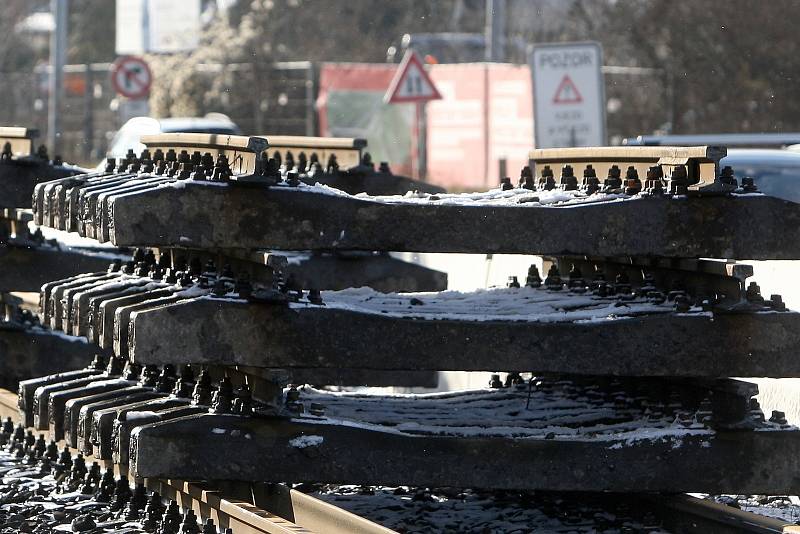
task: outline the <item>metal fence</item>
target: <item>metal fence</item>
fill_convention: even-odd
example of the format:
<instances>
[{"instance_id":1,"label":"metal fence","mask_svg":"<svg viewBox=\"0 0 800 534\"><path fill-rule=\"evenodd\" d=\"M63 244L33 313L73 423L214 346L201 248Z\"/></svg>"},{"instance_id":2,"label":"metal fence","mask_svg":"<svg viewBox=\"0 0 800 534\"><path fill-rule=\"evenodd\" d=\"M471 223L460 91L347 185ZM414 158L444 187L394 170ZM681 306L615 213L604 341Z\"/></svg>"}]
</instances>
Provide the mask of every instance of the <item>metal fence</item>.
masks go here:
<instances>
[{"instance_id":1,"label":"metal fence","mask_svg":"<svg viewBox=\"0 0 800 534\"><path fill-rule=\"evenodd\" d=\"M280 62L262 67L252 64L202 65L197 72L221 77L230 88L230 97L206 112L214 111L226 114L248 134L315 135L317 130L315 105L317 70L313 62ZM65 65L64 94L61 113L62 134L59 152L65 161L92 165L104 157L110 140L122 122L116 110L117 96L110 83L110 63L96 63L85 65ZM0 72L0 92L3 96L3 102L0 106L0 125L18 125L39 130L41 144L46 139L48 94L47 85L49 66L41 66L30 72Z\"/></svg>"}]
</instances>

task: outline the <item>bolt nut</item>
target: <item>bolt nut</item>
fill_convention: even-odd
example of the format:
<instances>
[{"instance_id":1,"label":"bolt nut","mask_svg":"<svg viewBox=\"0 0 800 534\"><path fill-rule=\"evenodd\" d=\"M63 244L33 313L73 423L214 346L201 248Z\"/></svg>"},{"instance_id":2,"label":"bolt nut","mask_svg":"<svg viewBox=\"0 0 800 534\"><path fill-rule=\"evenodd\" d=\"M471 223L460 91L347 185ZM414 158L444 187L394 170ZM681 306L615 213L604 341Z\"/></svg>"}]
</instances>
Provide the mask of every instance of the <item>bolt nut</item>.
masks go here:
<instances>
[{"instance_id":1,"label":"bolt nut","mask_svg":"<svg viewBox=\"0 0 800 534\"><path fill-rule=\"evenodd\" d=\"M772 294L770 297L770 305L773 310L778 311L786 311L786 306L782 299L781 295L777 294Z\"/></svg>"},{"instance_id":2,"label":"bolt nut","mask_svg":"<svg viewBox=\"0 0 800 534\"><path fill-rule=\"evenodd\" d=\"M786 425L787 421L784 412L776 410L773 410L770 419L769 417L769 422L781 425Z\"/></svg>"}]
</instances>

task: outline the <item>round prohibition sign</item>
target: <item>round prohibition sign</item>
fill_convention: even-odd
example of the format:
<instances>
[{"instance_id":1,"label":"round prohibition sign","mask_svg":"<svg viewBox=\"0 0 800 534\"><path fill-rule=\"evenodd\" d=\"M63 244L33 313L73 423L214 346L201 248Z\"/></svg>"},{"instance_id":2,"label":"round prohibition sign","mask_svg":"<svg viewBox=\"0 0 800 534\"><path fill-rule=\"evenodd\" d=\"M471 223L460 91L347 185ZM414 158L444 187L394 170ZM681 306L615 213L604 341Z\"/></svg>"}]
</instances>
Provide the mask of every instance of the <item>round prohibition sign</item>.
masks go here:
<instances>
[{"instance_id":1,"label":"round prohibition sign","mask_svg":"<svg viewBox=\"0 0 800 534\"><path fill-rule=\"evenodd\" d=\"M111 77L112 84L117 93L125 97L132 99L139 99L148 96L152 81L152 74L147 64L143 59L132 56L124 56L116 60L112 66Z\"/></svg>"}]
</instances>

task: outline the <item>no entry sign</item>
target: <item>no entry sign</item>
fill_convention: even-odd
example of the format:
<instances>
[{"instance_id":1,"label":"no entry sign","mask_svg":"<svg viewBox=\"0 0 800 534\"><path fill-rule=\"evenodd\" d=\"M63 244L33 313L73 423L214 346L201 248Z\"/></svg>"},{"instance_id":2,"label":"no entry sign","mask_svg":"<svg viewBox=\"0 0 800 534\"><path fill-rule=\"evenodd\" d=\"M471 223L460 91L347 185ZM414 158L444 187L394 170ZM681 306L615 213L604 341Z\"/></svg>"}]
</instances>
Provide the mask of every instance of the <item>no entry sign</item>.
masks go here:
<instances>
[{"instance_id":1,"label":"no entry sign","mask_svg":"<svg viewBox=\"0 0 800 534\"><path fill-rule=\"evenodd\" d=\"M602 50L597 42L536 45L529 59L534 89L534 123L536 148L568 147L573 146L600 146L606 143L604 83L601 70L602 62Z\"/></svg>"},{"instance_id":2,"label":"no entry sign","mask_svg":"<svg viewBox=\"0 0 800 534\"><path fill-rule=\"evenodd\" d=\"M149 93L152 81L152 74L146 62L140 58L132 56L125 56L117 59L112 66L111 77L112 84L119 95L132 99L140 99L146 97Z\"/></svg>"}]
</instances>

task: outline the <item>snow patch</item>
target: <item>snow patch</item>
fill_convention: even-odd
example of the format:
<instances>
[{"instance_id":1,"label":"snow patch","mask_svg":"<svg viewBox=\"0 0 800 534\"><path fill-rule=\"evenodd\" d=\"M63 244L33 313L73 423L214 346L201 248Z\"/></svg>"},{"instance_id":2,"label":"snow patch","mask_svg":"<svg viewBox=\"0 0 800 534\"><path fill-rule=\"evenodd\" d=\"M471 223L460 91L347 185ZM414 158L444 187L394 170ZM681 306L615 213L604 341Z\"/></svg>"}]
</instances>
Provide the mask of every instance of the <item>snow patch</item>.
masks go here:
<instances>
[{"instance_id":1,"label":"snow patch","mask_svg":"<svg viewBox=\"0 0 800 534\"><path fill-rule=\"evenodd\" d=\"M140 420L148 420L154 418L158 418L159 414L154 411L132 411L126 413L126 421L130 422L134 422Z\"/></svg>"},{"instance_id":2,"label":"snow patch","mask_svg":"<svg viewBox=\"0 0 800 534\"><path fill-rule=\"evenodd\" d=\"M586 388L583 395L572 386L563 386L553 383L553 391L532 390L530 404L526 387L495 390L490 389L424 394L406 394L376 395L367 393L329 392L306 386L299 388L303 402L319 402L325 405L327 418L322 420L301 416L293 418L293 422L335 425L406 436L425 436L502 437L514 439L587 441L602 442L608 449L617 449L648 443L664 443L674 447L684 446L688 440L707 440L715 435L713 429L703 426L688 428L674 425L672 416L655 417L640 411L619 410L611 400L592 400L586 395L592 388Z\"/></svg>"},{"instance_id":3,"label":"snow patch","mask_svg":"<svg viewBox=\"0 0 800 534\"><path fill-rule=\"evenodd\" d=\"M187 298L201 297L210 293L210 289L206 289L202 288L198 285L194 285L176 293L175 295L180 297Z\"/></svg>"},{"instance_id":4,"label":"snow patch","mask_svg":"<svg viewBox=\"0 0 800 534\"><path fill-rule=\"evenodd\" d=\"M409 319L480 321L559 322L576 322L589 323L618 320L642 315L674 313L674 306L669 302L657 304L638 297L629 301L619 302L616 297L599 297L588 292L582 294L525 287L482 289L470 292L451 291L424 293L381 293L369 288L363 287L334 291L322 291L323 300L328 308ZM309 307L308 303L289 303L292 308Z\"/></svg>"},{"instance_id":5,"label":"snow patch","mask_svg":"<svg viewBox=\"0 0 800 534\"><path fill-rule=\"evenodd\" d=\"M323 442L324 438L322 436L314 435L304 435L293 439L288 442L291 447L303 449L309 447L319 446Z\"/></svg>"}]
</instances>

